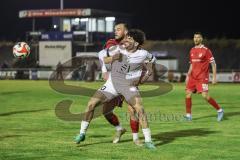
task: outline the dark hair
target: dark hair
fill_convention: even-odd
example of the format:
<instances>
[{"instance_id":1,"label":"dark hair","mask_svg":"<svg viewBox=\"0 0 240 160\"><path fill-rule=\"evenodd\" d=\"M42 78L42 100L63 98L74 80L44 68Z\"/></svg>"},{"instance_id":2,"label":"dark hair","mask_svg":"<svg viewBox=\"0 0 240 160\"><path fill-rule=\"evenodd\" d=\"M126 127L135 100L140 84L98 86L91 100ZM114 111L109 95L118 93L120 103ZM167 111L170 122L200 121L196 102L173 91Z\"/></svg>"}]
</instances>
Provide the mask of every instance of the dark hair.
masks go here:
<instances>
[{"instance_id":1,"label":"dark hair","mask_svg":"<svg viewBox=\"0 0 240 160\"><path fill-rule=\"evenodd\" d=\"M204 35L200 32L195 32L194 35L196 34L201 35L202 38L203 36Z\"/></svg>"},{"instance_id":2,"label":"dark hair","mask_svg":"<svg viewBox=\"0 0 240 160\"><path fill-rule=\"evenodd\" d=\"M142 31L138 29L132 29L128 31L127 36L132 37L135 41L139 43L139 45L142 45L144 42L146 38L145 37L145 33Z\"/></svg>"}]
</instances>

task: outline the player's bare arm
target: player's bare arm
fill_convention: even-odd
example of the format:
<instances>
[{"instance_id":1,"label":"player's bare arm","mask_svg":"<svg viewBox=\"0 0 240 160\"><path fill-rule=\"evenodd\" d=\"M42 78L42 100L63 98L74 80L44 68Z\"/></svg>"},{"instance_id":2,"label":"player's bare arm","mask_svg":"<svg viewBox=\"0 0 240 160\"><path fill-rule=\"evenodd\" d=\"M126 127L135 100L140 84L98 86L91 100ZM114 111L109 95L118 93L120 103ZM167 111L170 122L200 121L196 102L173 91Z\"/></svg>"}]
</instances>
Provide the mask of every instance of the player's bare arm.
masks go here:
<instances>
[{"instance_id":1,"label":"player's bare arm","mask_svg":"<svg viewBox=\"0 0 240 160\"><path fill-rule=\"evenodd\" d=\"M216 74L217 70L216 63L214 60L213 62L211 62L212 71L213 75L212 80L212 84L216 84L217 82L216 78Z\"/></svg>"},{"instance_id":2,"label":"player's bare arm","mask_svg":"<svg viewBox=\"0 0 240 160\"><path fill-rule=\"evenodd\" d=\"M116 60L120 60L121 58L121 53L117 53L117 54L112 55L114 56L104 57L104 62L105 64L109 64L115 61Z\"/></svg>"},{"instance_id":3,"label":"player's bare arm","mask_svg":"<svg viewBox=\"0 0 240 160\"><path fill-rule=\"evenodd\" d=\"M190 73L191 75L192 69L192 65L191 63L186 77L185 83L186 82L187 84L189 77Z\"/></svg>"},{"instance_id":4,"label":"player's bare arm","mask_svg":"<svg viewBox=\"0 0 240 160\"><path fill-rule=\"evenodd\" d=\"M144 64L144 65L147 70L143 77L141 78L139 83L142 84L146 82L148 78L152 75L153 71L153 63L146 63L148 64Z\"/></svg>"}]
</instances>

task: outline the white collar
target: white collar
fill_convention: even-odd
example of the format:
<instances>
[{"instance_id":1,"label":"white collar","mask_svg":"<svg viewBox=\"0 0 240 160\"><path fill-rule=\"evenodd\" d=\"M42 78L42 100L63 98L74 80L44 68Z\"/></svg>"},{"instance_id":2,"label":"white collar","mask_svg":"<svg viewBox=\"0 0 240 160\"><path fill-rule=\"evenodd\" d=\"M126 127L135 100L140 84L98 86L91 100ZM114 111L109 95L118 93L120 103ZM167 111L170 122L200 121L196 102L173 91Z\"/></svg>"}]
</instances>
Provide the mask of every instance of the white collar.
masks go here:
<instances>
[{"instance_id":1,"label":"white collar","mask_svg":"<svg viewBox=\"0 0 240 160\"><path fill-rule=\"evenodd\" d=\"M203 48L205 46L203 44L199 46L195 46L194 48Z\"/></svg>"}]
</instances>

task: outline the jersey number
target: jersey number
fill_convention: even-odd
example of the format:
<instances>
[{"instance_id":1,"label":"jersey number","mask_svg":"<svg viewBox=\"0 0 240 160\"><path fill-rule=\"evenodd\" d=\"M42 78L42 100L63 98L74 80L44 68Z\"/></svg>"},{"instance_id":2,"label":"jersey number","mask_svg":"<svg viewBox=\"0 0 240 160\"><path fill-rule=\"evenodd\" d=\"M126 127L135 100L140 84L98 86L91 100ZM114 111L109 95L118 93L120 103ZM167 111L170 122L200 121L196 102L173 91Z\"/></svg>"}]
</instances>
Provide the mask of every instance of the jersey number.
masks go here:
<instances>
[{"instance_id":1,"label":"jersey number","mask_svg":"<svg viewBox=\"0 0 240 160\"><path fill-rule=\"evenodd\" d=\"M105 90L106 88L106 86L104 86L99 90Z\"/></svg>"}]
</instances>

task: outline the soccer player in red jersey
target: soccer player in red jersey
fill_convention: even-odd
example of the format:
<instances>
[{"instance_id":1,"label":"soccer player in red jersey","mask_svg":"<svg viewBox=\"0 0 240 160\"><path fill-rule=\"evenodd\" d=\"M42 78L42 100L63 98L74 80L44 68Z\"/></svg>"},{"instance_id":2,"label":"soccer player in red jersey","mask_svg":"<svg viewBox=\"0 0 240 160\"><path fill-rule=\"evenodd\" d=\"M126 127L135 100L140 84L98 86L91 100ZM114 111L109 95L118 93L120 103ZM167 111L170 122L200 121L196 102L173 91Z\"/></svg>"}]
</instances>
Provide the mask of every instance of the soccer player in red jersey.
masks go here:
<instances>
[{"instance_id":1,"label":"soccer player in red jersey","mask_svg":"<svg viewBox=\"0 0 240 160\"><path fill-rule=\"evenodd\" d=\"M186 106L186 114L185 119L191 121L192 119L192 115L191 113L192 101L191 99L192 93L198 92L196 93L201 93L203 98L211 105L216 109L218 114L217 119L217 121L221 121L223 118L224 111L223 110L219 105L208 93L209 71L209 64L211 64L213 74L212 83L212 84L216 84L217 83L216 78L216 64L213 56L211 50L206 47L202 44L203 38L202 34L198 32L194 34L194 36L193 40L195 45L190 51L190 65L188 73L186 79L186 100L185 98Z\"/></svg>"},{"instance_id":2,"label":"soccer player in red jersey","mask_svg":"<svg viewBox=\"0 0 240 160\"><path fill-rule=\"evenodd\" d=\"M121 125L116 114L113 113L113 109L117 106L121 107L124 100L123 96L118 96L109 102L105 103L103 107L106 114L104 114L104 115L108 122L114 126L116 126L115 127L117 131L113 140L113 143L117 143L119 142L121 137L126 131ZM105 49L109 49L111 47L119 44L124 40L126 35L128 31L128 27L127 24L123 23L120 23L115 25L115 39L109 39L106 43L104 47ZM135 115L135 112L131 106L128 106L128 111L130 115L130 124L132 132L133 140L133 141L136 145L141 146L142 144L139 139L138 135L139 129L139 121ZM102 68L102 72L103 78L105 81L107 80L109 75L108 74L107 70Z\"/></svg>"}]
</instances>

